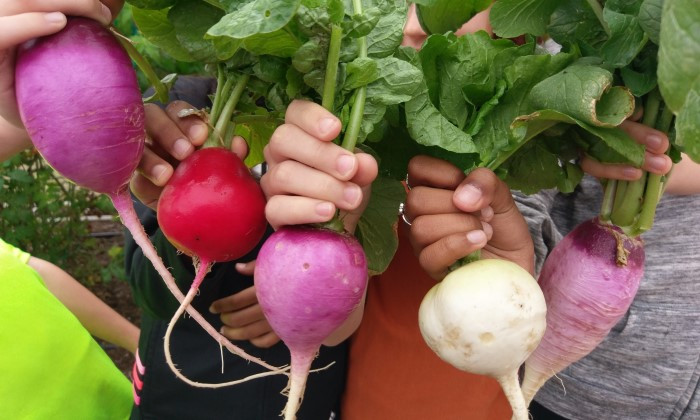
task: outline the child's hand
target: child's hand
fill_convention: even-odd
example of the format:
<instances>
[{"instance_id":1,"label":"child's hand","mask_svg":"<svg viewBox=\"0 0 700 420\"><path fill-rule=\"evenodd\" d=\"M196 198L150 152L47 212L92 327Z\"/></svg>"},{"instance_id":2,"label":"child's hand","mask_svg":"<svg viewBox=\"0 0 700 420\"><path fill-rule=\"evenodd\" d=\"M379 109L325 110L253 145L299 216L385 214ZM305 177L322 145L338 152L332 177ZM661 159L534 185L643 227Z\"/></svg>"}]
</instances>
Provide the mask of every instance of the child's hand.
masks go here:
<instances>
[{"instance_id":1,"label":"child's hand","mask_svg":"<svg viewBox=\"0 0 700 420\"><path fill-rule=\"evenodd\" d=\"M269 169L261 180L261 185L267 197L266 216L270 224L276 229L284 225L328 222L338 208L346 212L343 220L348 231L353 231L368 201L371 183L377 176L377 164L373 157L364 153L352 153L331 142L340 134L341 123L335 116L317 104L304 101L294 101L287 109L285 123L276 129L264 153Z\"/></svg>"},{"instance_id":2,"label":"child's hand","mask_svg":"<svg viewBox=\"0 0 700 420\"><path fill-rule=\"evenodd\" d=\"M14 74L16 47L22 43L29 40L58 32L67 24L66 15L91 17L107 26L123 4L123 0L106 0L102 2L95 0L47 0L39 1L17 0L1 0L0 5L0 115L10 123L18 127L22 127L16 103Z\"/></svg>"},{"instance_id":3,"label":"child's hand","mask_svg":"<svg viewBox=\"0 0 700 420\"><path fill-rule=\"evenodd\" d=\"M208 128L205 122L196 116L179 117L177 113L184 109L189 109L193 107L182 101L174 101L167 106L165 110L154 104L145 104L146 126L148 141L138 167L138 171L132 179L130 185L132 192L142 203L155 210L162 190L172 175L177 164L193 153L195 148L204 144L208 136ZM232 151L243 159L247 154L247 145L241 137L235 137L232 143Z\"/></svg>"},{"instance_id":4,"label":"child's hand","mask_svg":"<svg viewBox=\"0 0 700 420\"><path fill-rule=\"evenodd\" d=\"M411 186L406 203L405 215L411 223L409 237L420 264L432 278L441 279L445 276L449 267L459 259L481 249L481 258L498 258L513 261L532 273L534 269L534 249L526 222L516 207L508 187L489 170L481 168L473 171L466 177L460 169L445 161L425 156L418 156L409 161L408 180Z\"/></svg>"},{"instance_id":5,"label":"child's hand","mask_svg":"<svg viewBox=\"0 0 700 420\"><path fill-rule=\"evenodd\" d=\"M280 340L267 321L257 300L254 285L235 294L213 302L209 311L219 315L223 325L221 332L224 336L232 340L248 340L257 347L266 348L273 346ZM241 274L252 276L255 265L255 261L247 263L240 263L235 266Z\"/></svg>"},{"instance_id":6,"label":"child's hand","mask_svg":"<svg viewBox=\"0 0 700 420\"><path fill-rule=\"evenodd\" d=\"M641 177L643 169L649 172L663 175L668 173L671 169L672 165L672 161L665 153L669 146L669 142L668 138L664 133L634 121L627 120L619 126L631 137L646 148L645 160L642 169L627 165L623 165L603 164L589 157L584 156L581 161L581 167L583 171L595 177L600 178L615 179L629 181L638 179Z\"/></svg>"}]
</instances>

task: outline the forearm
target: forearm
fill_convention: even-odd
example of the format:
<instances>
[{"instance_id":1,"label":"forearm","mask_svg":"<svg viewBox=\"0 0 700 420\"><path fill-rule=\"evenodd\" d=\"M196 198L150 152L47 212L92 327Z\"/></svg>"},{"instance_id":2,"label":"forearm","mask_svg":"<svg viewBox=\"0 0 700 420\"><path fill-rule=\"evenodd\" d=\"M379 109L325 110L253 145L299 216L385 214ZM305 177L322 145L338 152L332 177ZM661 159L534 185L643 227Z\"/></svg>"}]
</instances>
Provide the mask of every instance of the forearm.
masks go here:
<instances>
[{"instance_id":1,"label":"forearm","mask_svg":"<svg viewBox=\"0 0 700 420\"><path fill-rule=\"evenodd\" d=\"M7 160L16 154L27 148L31 147L31 143L25 130L22 129L11 124L0 116L0 162Z\"/></svg>"},{"instance_id":2,"label":"forearm","mask_svg":"<svg viewBox=\"0 0 700 420\"><path fill-rule=\"evenodd\" d=\"M135 353L138 342L139 329L92 293L67 273L58 267L46 261L33 257L27 263L38 272L49 291L57 297L78 319L81 323L92 335Z\"/></svg>"},{"instance_id":3,"label":"forearm","mask_svg":"<svg viewBox=\"0 0 700 420\"><path fill-rule=\"evenodd\" d=\"M674 195L690 195L700 193L700 164L693 162L687 155L683 154L682 159L679 163L675 165L670 174L665 192Z\"/></svg>"}]
</instances>

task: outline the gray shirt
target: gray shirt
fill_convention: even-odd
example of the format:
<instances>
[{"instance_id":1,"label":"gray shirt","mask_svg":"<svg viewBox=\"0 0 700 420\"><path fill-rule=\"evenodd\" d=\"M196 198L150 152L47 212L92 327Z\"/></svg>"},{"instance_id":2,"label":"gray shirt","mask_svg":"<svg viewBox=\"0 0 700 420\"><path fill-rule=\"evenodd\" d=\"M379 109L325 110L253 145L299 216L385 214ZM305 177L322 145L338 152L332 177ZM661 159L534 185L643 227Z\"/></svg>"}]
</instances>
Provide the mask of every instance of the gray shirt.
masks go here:
<instances>
[{"instance_id":1,"label":"gray shirt","mask_svg":"<svg viewBox=\"0 0 700 420\"><path fill-rule=\"evenodd\" d=\"M593 420L606 419L700 419L700 196L676 196L666 195L659 204L653 229L644 234L646 260L644 278L628 313L593 352L548 381L535 397L545 407L569 419ZM599 212L603 192L597 181L588 176L574 193L566 195L548 191L527 197L516 194L516 201L529 223L536 250L536 265L538 272L547 253L560 239L580 222L595 217Z\"/></svg>"}]
</instances>

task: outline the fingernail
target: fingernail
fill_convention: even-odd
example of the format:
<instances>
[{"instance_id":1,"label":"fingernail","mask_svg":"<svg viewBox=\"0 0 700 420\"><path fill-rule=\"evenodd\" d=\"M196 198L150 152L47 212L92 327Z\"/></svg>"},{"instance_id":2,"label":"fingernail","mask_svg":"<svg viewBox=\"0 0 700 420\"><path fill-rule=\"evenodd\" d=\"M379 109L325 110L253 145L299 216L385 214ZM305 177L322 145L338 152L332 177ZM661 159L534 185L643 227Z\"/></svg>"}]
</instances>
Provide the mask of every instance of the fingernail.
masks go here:
<instances>
[{"instance_id":1,"label":"fingernail","mask_svg":"<svg viewBox=\"0 0 700 420\"><path fill-rule=\"evenodd\" d=\"M112 14L110 10L106 5L102 4L101 7L102 8L101 12L105 23L108 24L112 21Z\"/></svg>"},{"instance_id":2,"label":"fingernail","mask_svg":"<svg viewBox=\"0 0 700 420\"><path fill-rule=\"evenodd\" d=\"M235 266L238 272L239 271L244 270L246 266L246 264L244 263L236 263Z\"/></svg>"},{"instance_id":3,"label":"fingernail","mask_svg":"<svg viewBox=\"0 0 700 420\"><path fill-rule=\"evenodd\" d=\"M478 244L481 243L486 242L487 238L485 232L481 230L475 230L467 233L467 237L468 241L474 244Z\"/></svg>"},{"instance_id":4,"label":"fingernail","mask_svg":"<svg viewBox=\"0 0 700 420\"><path fill-rule=\"evenodd\" d=\"M487 238L491 238L493 234L493 230L492 226L488 223L484 222L482 222L482 229L484 232Z\"/></svg>"},{"instance_id":5,"label":"fingernail","mask_svg":"<svg viewBox=\"0 0 700 420\"><path fill-rule=\"evenodd\" d=\"M164 177L166 173L168 170L167 166L166 166L162 164L158 164L153 167L152 171L152 175L154 179L159 180L163 177Z\"/></svg>"},{"instance_id":6,"label":"fingernail","mask_svg":"<svg viewBox=\"0 0 700 420\"><path fill-rule=\"evenodd\" d=\"M173 147L176 157L182 159L189 155L190 151L192 150L192 146L190 142L184 139L177 139L174 144Z\"/></svg>"},{"instance_id":7,"label":"fingernail","mask_svg":"<svg viewBox=\"0 0 700 420\"><path fill-rule=\"evenodd\" d=\"M325 203L320 203L316 205L316 213L320 216L324 217L328 217L332 216L334 210L334 206L330 203L324 202Z\"/></svg>"},{"instance_id":8,"label":"fingernail","mask_svg":"<svg viewBox=\"0 0 700 420\"><path fill-rule=\"evenodd\" d=\"M344 154L337 159L336 168L341 176L345 176L351 173L355 166L356 158L351 155Z\"/></svg>"},{"instance_id":9,"label":"fingernail","mask_svg":"<svg viewBox=\"0 0 700 420\"><path fill-rule=\"evenodd\" d=\"M662 148L664 141L664 140L661 136L654 134L647 136L646 140L647 148L657 150Z\"/></svg>"},{"instance_id":10,"label":"fingernail","mask_svg":"<svg viewBox=\"0 0 700 420\"><path fill-rule=\"evenodd\" d=\"M355 185L346 187L343 193L343 197L346 202L352 205L356 204L358 202L361 195L361 191L359 187Z\"/></svg>"},{"instance_id":11,"label":"fingernail","mask_svg":"<svg viewBox=\"0 0 700 420\"><path fill-rule=\"evenodd\" d=\"M215 308L213 305L209 307L209 311L210 313L215 314L217 313Z\"/></svg>"},{"instance_id":12,"label":"fingernail","mask_svg":"<svg viewBox=\"0 0 700 420\"><path fill-rule=\"evenodd\" d=\"M667 166L667 161L665 156L651 156L646 159L648 168L652 170L656 170L658 172L662 172L666 170Z\"/></svg>"},{"instance_id":13,"label":"fingernail","mask_svg":"<svg viewBox=\"0 0 700 420\"><path fill-rule=\"evenodd\" d=\"M467 205L471 205L476 204L481 197L481 190L472 184L468 184L461 187L456 193L456 199L461 203Z\"/></svg>"},{"instance_id":14,"label":"fingernail","mask_svg":"<svg viewBox=\"0 0 700 420\"><path fill-rule=\"evenodd\" d=\"M188 132L190 139L194 141L195 140L205 138L208 134L208 130L206 126L202 124L196 124L191 127L190 128Z\"/></svg>"},{"instance_id":15,"label":"fingernail","mask_svg":"<svg viewBox=\"0 0 700 420\"><path fill-rule=\"evenodd\" d=\"M631 167L627 167L622 170L622 172L623 176L628 179L632 179L633 180L639 178L641 175L641 170L636 168Z\"/></svg>"},{"instance_id":16,"label":"fingernail","mask_svg":"<svg viewBox=\"0 0 700 420\"><path fill-rule=\"evenodd\" d=\"M59 12L52 12L44 15L45 19L48 23L54 24L58 24L63 23L66 21L66 17L63 13Z\"/></svg>"},{"instance_id":17,"label":"fingernail","mask_svg":"<svg viewBox=\"0 0 700 420\"><path fill-rule=\"evenodd\" d=\"M319 127L321 134L325 134L329 133L335 129L337 124L337 119L333 118L322 118L319 123Z\"/></svg>"}]
</instances>

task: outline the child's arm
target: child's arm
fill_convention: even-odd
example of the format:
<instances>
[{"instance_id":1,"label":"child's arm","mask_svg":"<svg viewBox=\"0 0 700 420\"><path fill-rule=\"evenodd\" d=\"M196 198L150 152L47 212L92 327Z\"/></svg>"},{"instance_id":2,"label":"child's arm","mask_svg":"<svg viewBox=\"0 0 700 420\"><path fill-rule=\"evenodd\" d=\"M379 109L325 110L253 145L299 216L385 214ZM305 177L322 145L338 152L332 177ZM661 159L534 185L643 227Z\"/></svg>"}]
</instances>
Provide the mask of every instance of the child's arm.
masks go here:
<instances>
[{"instance_id":1,"label":"child's arm","mask_svg":"<svg viewBox=\"0 0 700 420\"><path fill-rule=\"evenodd\" d=\"M692 161L687 155L683 154L682 156L682 160L674 166L670 174L667 186L665 191L667 194L680 195L685 195L700 194L700 164Z\"/></svg>"},{"instance_id":2,"label":"child's arm","mask_svg":"<svg viewBox=\"0 0 700 420\"><path fill-rule=\"evenodd\" d=\"M75 279L60 268L49 262L32 256L27 264L37 271L47 287L78 319L81 323L92 335L114 344L135 353L138 343L139 329L92 293Z\"/></svg>"},{"instance_id":3,"label":"child's arm","mask_svg":"<svg viewBox=\"0 0 700 420\"><path fill-rule=\"evenodd\" d=\"M3 162L23 150L29 148L31 144L26 132L23 130L11 124L0 116L0 162Z\"/></svg>"}]
</instances>

